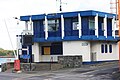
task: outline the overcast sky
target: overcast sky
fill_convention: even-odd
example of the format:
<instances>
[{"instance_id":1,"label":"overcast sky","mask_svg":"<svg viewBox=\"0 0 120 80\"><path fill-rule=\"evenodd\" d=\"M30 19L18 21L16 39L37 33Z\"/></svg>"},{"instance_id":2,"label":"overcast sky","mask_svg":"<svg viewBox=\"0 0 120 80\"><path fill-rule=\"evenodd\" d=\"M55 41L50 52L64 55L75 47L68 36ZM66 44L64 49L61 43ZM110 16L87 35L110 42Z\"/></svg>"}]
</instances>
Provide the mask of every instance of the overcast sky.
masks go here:
<instances>
[{"instance_id":1,"label":"overcast sky","mask_svg":"<svg viewBox=\"0 0 120 80\"><path fill-rule=\"evenodd\" d=\"M23 21L22 23L21 21L19 25L17 25L17 21L12 17L14 17L18 16L17 17L25 15L31 15L47 13L54 13L59 11L59 5L58 1L56 4L56 0L0 0L0 48L8 49L12 49L10 42L9 35L8 37L7 31L5 25L5 21L6 23L12 40L12 42L15 50L16 48L16 35L21 33L20 32L24 29ZM63 12L79 11L88 10L95 10L99 11L110 12L110 0L62 0L63 4L62 6Z\"/></svg>"}]
</instances>

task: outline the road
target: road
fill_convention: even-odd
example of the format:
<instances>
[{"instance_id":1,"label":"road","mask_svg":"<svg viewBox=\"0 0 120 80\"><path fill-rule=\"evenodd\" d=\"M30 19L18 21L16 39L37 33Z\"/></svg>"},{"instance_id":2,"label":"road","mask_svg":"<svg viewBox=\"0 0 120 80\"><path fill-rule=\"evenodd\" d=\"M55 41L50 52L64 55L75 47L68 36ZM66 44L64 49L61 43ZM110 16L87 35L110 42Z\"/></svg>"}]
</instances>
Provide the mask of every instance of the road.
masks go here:
<instances>
[{"instance_id":1,"label":"road","mask_svg":"<svg viewBox=\"0 0 120 80\"><path fill-rule=\"evenodd\" d=\"M47 71L31 72L33 71L29 72L25 72L18 74L17 73L5 72L0 73L0 80L120 80L118 75L120 75L120 72L119 74L115 73L118 71L118 64L116 63L111 64L107 63L109 64L96 65L90 66L84 66L80 68L65 69L54 71Z\"/></svg>"}]
</instances>

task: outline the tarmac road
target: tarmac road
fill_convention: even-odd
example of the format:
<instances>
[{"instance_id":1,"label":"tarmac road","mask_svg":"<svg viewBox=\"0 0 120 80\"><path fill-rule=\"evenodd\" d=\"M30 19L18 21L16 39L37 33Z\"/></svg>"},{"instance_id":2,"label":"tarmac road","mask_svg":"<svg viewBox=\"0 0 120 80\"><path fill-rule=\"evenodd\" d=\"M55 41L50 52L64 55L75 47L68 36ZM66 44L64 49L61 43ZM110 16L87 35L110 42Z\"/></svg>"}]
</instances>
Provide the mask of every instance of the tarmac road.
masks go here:
<instances>
[{"instance_id":1,"label":"tarmac road","mask_svg":"<svg viewBox=\"0 0 120 80\"><path fill-rule=\"evenodd\" d=\"M20 73L20 74L8 72L4 72L0 73L0 80L120 80L119 77L120 77L120 73L118 73L118 64L116 63L109 64L108 62L108 64L96 65L84 66L80 68L65 69L54 71L44 71L34 72L30 71L32 72Z\"/></svg>"}]
</instances>

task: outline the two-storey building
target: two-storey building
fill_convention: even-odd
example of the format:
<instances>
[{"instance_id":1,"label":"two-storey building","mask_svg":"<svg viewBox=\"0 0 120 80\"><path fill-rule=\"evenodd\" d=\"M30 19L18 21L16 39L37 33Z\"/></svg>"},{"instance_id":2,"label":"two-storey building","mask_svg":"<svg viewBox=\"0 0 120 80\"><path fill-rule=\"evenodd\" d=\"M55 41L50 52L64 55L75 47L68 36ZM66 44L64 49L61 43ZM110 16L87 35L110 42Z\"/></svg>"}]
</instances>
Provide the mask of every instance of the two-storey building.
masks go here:
<instances>
[{"instance_id":1,"label":"two-storey building","mask_svg":"<svg viewBox=\"0 0 120 80\"><path fill-rule=\"evenodd\" d=\"M49 62L52 60L51 59L56 62L58 56L75 55L82 55L83 61L83 62L100 61L118 60L118 46L117 39L118 39L115 35L115 29L116 25L115 23L116 15L114 14L90 10L86 11L82 11L70 12L57 13L49 14L45 14L22 16L20 18L21 21L25 21L26 25L26 30L24 31L29 31L27 27L27 23L29 23L29 21L32 21L33 26L32 26L31 30L32 29L34 37L33 38L34 43L32 46L31 50L30 50L33 55L34 53L34 62Z\"/></svg>"}]
</instances>

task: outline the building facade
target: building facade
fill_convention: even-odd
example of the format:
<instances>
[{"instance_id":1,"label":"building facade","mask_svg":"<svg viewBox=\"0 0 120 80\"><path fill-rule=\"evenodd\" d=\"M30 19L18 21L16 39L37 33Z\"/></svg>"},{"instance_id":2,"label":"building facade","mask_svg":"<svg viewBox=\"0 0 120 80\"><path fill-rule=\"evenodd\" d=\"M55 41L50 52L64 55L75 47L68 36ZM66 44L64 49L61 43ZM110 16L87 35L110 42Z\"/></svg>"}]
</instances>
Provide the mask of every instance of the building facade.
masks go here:
<instances>
[{"instance_id":1,"label":"building facade","mask_svg":"<svg viewBox=\"0 0 120 80\"><path fill-rule=\"evenodd\" d=\"M33 41L34 43L31 48L31 54L34 54L34 62L48 62L52 61L57 62L57 57L60 56L82 55L83 61L83 62L100 61L118 60L118 45L117 40L118 42L118 38L115 34L116 26L115 20L116 22L116 15L114 14L90 10L86 11L82 11L70 12L59 13L47 14L34 15L26 16L22 16L21 15L20 20L25 22L26 24L25 29L23 32L29 35L29 33L33 33ZM28 24L29 22L33 22L29 25L32 25L30 30L27 28L29 27ZM18 44L20 43L20 38L18 38ZM20 48L18 45L18 50ZM20 54L21 55L24 53Z\"/></svg>"}]
</instances>

